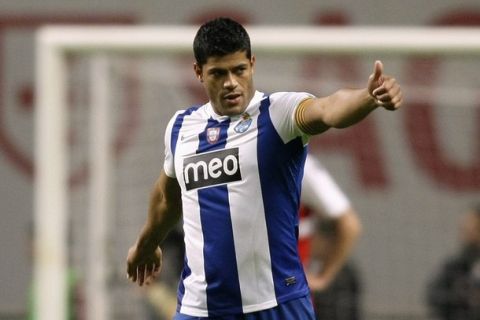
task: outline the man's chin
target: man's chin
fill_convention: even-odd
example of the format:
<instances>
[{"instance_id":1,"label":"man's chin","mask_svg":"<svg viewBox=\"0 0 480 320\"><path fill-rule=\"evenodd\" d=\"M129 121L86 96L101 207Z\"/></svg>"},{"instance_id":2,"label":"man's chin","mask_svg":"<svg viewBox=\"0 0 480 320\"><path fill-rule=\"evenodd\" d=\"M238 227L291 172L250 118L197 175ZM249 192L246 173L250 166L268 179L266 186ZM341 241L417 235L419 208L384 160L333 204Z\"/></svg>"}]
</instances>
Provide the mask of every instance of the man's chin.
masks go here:
<instances>
[{"instance_id":1,"label":"man's chin","mask_svg":"<svg viewBox=\"0 0 480 320\"><path fill-rule=\"evenodd\" d=\"M229 106L224 106L222 112L223 110L223 115L230 116L235 116L240 115L245 111L246 107L247 106L236 105L233 105Z\"/></svg>"}]
</instances>

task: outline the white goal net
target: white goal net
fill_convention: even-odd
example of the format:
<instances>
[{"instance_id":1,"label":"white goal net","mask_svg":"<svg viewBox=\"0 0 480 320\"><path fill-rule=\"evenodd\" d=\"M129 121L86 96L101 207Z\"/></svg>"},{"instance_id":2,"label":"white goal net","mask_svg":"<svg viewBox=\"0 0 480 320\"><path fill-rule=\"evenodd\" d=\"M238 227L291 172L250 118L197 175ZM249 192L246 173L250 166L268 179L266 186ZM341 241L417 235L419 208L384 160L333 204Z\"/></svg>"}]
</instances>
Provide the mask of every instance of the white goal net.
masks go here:
<instances>
[{"instance_id":1,"label":"white goal net","mask_svg":"<svg viewBox=\"0 0 480 320\"><path fill-rule=\"evenodd\" d=\"M364 231L353 257L361 275L361 308L366 319L428 319L429 313L425 298L427 285L444 260L458 247L457 228L459 215L477 200L480 189L480 95L478 82L480 71L480 29L363 28L250 27L253 52L256 56L255 86L262 91L307 91L317 95L327 95L342 87L364 86L376 60L383 60L386 73L394 75L402 85L405 97L404 107L397 112L378 111L358 126L344 130L332 130L312 140L310 149L326 166L350 198L362 219ZM206 100L193 74L191 46L196 29L191 27L44 27L37 36L37 88L36 138L35 249L36 307L40 320L64 320L73 307L67 302L69 294L68 274L73 270L78 277L83 293L82 311L88 319L146 319L148 300L146 290L136 288L126 280L126 254L145 219L150 189L163 164L163 135L166 124L175 111Z\"/></svg>"}]
</instances>

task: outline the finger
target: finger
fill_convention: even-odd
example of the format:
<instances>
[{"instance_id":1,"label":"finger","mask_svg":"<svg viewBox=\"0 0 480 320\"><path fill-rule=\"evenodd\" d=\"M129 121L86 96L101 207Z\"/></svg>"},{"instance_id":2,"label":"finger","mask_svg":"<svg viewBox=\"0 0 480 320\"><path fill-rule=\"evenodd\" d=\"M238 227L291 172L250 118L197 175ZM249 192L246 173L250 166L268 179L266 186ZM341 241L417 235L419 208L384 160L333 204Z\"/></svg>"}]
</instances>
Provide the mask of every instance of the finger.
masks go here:
<instances>
[{"instance_id":1,"label":"finger","mask_svg":"<svg viewBox=\"0 0 480 320\"><path fill-rule=\"evenodd\" d=\"M376 95L375 96L376 101L377 99L377 103L380 102L387 103L391 101L392 101L392 95L389 93L384 93L386 94Z\"/></svg>"},{"instance_id":2,"label":"finger","mask_svg":"<svg viewBox=\"0 0 480 320\"><path fill-rule=\"evenodd\" d=\"M127 272L127 277L130 281L135 282L137 281L137 267L129 266Z\"/></svg>"},{"instance_id":3,"label":"finger","mask_svg":"<svg viewBox=\"0 0 480 320\"><path fill-rule=\"evenodd\" d=\"M390 104L383 106L383 108L389 111L394 111L398 109L398 107L397 107L393 104L390 103Z\"/></svg>"},{"instance_id":4,"label":"finger","mask_svg":"<svg viewBox=\"0 0 480 320\"><path fill-rule=\"evenodd\" d=\"M133 269L131 264L127 261L127 265L126 272L128 278L130 277L132 273L132 269Z\"/></svg>"},{"instance_id":5,"label":"finger","mask_svg":"<svg viewBox=\"0 0 480 320\"><path fill-rule=\"evenodd\" d=\"M377 60L376 62L375 60L373 73L372 75L373 81L379 81L381 78L383 74L383 63L379 60Z\"/></svg>"},{"instance_id":6,"label":"finger","mask_svg":"<svg viewBox=\"0 0 480 320\"><path fill-rule=\"evenodd\" d=\"M384 94L388 92L388 89L386 87L382 86L379 87L372 91L372 95L376 97L377 96Z\"/></svg>"},{"instance_id":7,"label":"finger","mask_svg":"<svg viewBox=\"0 0 480 320\"><path fill-rule=\"evenodd\" d=\"M151 283L152 279L151 273L149 271L145 271L144 282L144 284L148 286Z\"/></svg>"},{"instance_id":8,"label":"finger","mask_svg":"<svg viewBox=\"0 0 480 320\"><path fill-rule=\"evenodd\" d=\"M156 266L155 262L152 266L150 273L149 278L148 284L151 284L149 283L155 281L157 275L156 270Z\"/></svg>"},{"instance_id":9,"label":"finger","mask_svg":"<svg viewBox=\"0 0 480 320\"><path fill-rule=\"evenodd\" d=\"M160 265L158 264L154 264L154 271L155 275L158 275L160 272Z\"/></svg>"},{"instance_id":10,"label":"finger","mask_svg":"<svg viewBox=\"0 0 480 320\"><path fill-rule=\"evenodd\" d=\"M148 272L148 276L151 277L155 277L154 273L155 271L155 263L153 263L150 267L149 265Z\"/></svg>"},{"instance_id":11,"label":"finger","mask_svg":"<svg viewBox=\"0 0 480 320\"><path fill-rule=\"evenodd\" d=\"M392 103L394 104L396 109L397 109L402 105L403 99L402 93L399 94L395 97L392 99Z\"/></svg>"},{"instance_id":12,"label":"finger","mask_svg":"<svg viewBox=\"0 0 480 320\"><path fill-rule=\"evenodd\" d=\"M148 285L153 281L154 281L155 277L155 272L154 274L155 267L155 263L154 263L151 265L147 266L145 274L145 284Z\"/></svg>"},{"instance_id":13,"label":"finger","mask_svg":"<svg viewBox=\"0 0 480 320\"><path fill-rule=\"evenodd\" d=\"M129 265L127 271L128 279L133 282L136 282L137 278L137 267L132 266L134 265Z\"/></svg>"},{"instance_id":14,"label":"finger","mask_svg":"<svg viewBox=\"0 0 480 320\"><path fill-rule=\"evenodd\" d=\"M395 87L391 89L384 92L383 90L381 91L376 92L376 94L374 94L374 97L378 100L384 102L392 101L394 98L400 94L401 94L400 88L399 87Z\"/></svg>"},{"instance_id":15,"label":"finger","mask_svg":"<svg viewBox=\"0 0 480 320\"><path fill-rule=\"evenodd\" d=\"M381 85L372 91L372 95L376 96L384 94L388 92L398 91L400 90L400 86L396 83L396 80L392 78L388 78L387 76L383 76L383 81Z\"/></svg>"},{"instance_id":16,"label":"finger","mask_svg":"<svg viewBox=\"0 0 480 320\"><path fill-rule=\"evenodd\" d=\"M394 88L398 88L400 87L397 82L396 79L385 75L381 78L383 78L382 87L389 91L393 89Z\"/></svg>"},{"instance_id":17,"label":"finger","mask_svg":"<svg viewBox=\"0 0 480 320\"><path fill-rule=\"evenodd\" d=\"M389 95L383 97L383 100L377 99L376 102L377 105L389 110L395 109L394 108L394 103L392 100L391 96L387 96Z\"/></svg>"},{"instance_id":18,"label":"finger","mask_svg":"<svg viewBox=\"0 0 480 320\"><path fill-rule=\"evenodd\" d=\"M157 277L158 276L160 272L160 268L158 264L155 264L154 263L152 272L154 277Z\"/></svg>"},{"instance_id":19,"label":"finger","mask_svg":"<svg viewBox=\"0 0 480 320\"><path fill-rule=\"evenodd\" d=\"M398 100L393 100L389 102L381 102L379 105L388 110L392 111L396 110L400 107L401 103L401 98Z\"/></svg>"},{"instance_id":20,"label":"finger","mask_svg":"<svg viewBox=\"0 0 480 320\"><path fill-rule=\"evenodd\" d=\"M145 277L145 267L143 266L141 267L139 267L137 271L137 277L138 283L141 287L143 285Z\"/></svg>"},{"instance_id":21,"label":"finger","mask_svg":"<svg viewBox=\"0 0 480 320\"><path fill-rule=\"evenodd\" d=\"M128 280L131 280L133 276L132 273L131 268L130 270L130 266L127 266L127 268L126 275Z\"/></svg>"},{"instance_id":22,"label":"finger","mask_svg":"<svg viewBox=\"0 0 480 320\"><path fill-rule=\"evenodd\" d=\"M394 103L398 101L402 94L400 87L396 86L385 93L380 95L376 95L375 98L380 101L383 102L390 102Z\"/></svg>"}]
</instances>

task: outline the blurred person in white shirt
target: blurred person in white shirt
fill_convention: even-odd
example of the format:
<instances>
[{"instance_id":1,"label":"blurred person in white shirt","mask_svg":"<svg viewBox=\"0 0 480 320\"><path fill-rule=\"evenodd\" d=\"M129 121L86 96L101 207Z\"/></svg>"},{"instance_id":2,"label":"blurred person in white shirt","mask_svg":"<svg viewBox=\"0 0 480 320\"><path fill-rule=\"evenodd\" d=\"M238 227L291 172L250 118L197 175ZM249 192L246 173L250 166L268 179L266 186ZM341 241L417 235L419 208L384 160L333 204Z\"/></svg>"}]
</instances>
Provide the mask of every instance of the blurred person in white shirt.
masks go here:
<instances>
[{"instance_id":1,"label":"blurred person in white shirt","mask_svg":"<svg viewBox=\"0 0 480 320\"><path fill-rule=\"evenodd\" d=\"M327 170L314 156L308 154L306 162L302 187L301 206L299 212L299 253L305 268L311 292L312 302L317 320L361 320L361 277L351 255L361 233L362 225L359 217L351 202Z\"/></svg>"}]
</instances>

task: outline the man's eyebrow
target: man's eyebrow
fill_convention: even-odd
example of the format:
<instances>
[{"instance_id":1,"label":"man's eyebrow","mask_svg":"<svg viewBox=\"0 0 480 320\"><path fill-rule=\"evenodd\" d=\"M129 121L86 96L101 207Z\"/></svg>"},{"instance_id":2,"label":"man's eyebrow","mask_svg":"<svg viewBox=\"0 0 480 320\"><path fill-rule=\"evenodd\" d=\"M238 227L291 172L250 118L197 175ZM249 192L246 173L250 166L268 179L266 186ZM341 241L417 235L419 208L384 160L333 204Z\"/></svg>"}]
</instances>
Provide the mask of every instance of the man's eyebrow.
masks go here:
<instances>
[{"instance_id":1,"label":"man's eyebrow","mask_svg":"<svg viewBox=\"0 0 480 320\"><path fill-rule=\"evenodd\" d=\"M208 72L215 71L225 71L229 69L236 69L246 67L248 66L248 63L244 62L242 62L230 68L220 67L213 67L209 69L208 68Z\"/></svg>"},{"instance_id":2,"label":"man's eyebrow","mask_svg":"<svg viewBox=\"0 0 480 320\"><path fill-rule=\"evenodd\" d=\"M225 72L228 70L225 68L217 67L213 67L209 69L208 70L207 72L209 73L218 72Z\"/></svg>"},{"instance_id":3,"label":"man's eyebrow","mask_svg":"<svg viewBox=\"0 0 480 320\"><path fill-rule=\"evenodd\" d=\"M240 63L232 68L234 68L234 69L238 68L247 67L248 65L248 63L244 62L242 62Z\"/></svg>"}]
</instances>

